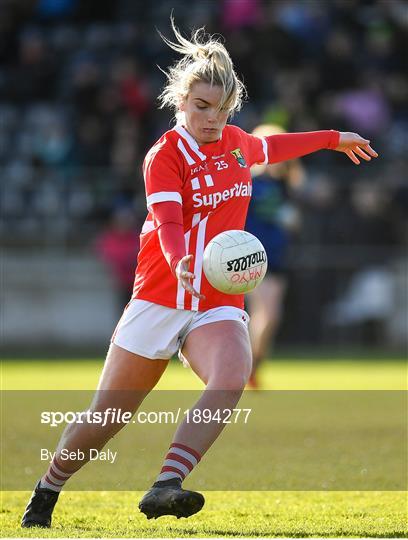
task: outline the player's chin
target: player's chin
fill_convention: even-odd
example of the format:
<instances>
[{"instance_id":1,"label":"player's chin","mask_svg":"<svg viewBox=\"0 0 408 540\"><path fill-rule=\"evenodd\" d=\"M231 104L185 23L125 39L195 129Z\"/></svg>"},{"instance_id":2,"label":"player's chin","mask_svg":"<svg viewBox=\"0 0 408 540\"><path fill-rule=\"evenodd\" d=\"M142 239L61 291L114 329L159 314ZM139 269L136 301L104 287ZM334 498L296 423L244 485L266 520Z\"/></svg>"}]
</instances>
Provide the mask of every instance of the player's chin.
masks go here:
<instances>
[{"instance_id":1,"label":"player's chin","mask_svg":"<svg viewBox=\"0 0 408 540\"><path fill-rule=\"evenodd\" d=\"M202 135L202 139L206 142L208 143L217 141L220 137L220 131L215 129L203 129L201 133Z\"/></svg>"}]
</instances>

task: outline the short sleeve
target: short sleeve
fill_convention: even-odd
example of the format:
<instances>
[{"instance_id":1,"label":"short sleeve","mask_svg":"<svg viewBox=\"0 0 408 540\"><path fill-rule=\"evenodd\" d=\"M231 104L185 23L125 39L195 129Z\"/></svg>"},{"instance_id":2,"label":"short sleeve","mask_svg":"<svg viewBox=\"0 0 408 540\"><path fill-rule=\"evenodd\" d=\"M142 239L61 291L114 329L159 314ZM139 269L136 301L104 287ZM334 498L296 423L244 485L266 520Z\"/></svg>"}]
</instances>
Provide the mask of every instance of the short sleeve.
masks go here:
<instances>
[{"instance_id":1,"label":"short sleeve","mask_svg":"<svg viewBox=\"0 0 408 540\"><path fill-rule=\"evenodd\" d=\"M145 183L147 208L150 211L153 204L160 202L170 201L182 204L182 177L180 169L180 165L177 154L170 149L167 144L154 146L148 153L143 164L143 171Z\"/></svg>"},{"instance_id":2,"label":"short sleeve","mask_svg":"<svg viewBox=\"0 0 408 540\"><path fill-rule=\"evenodd\" d=\"M266 140L262 137L258 137L253 135L247 134L248 156L249 166L256 164L268 164L268 148Z\"/></svg>"},{"instance_id":3,"label":"short sleeve","mask_svg":"<svg viewBox=\"0 0 408 540\"><path fill-rule=\"evenodd\" d=\"M264 138L255 136L250 134L239 128L237 128L241 141L243 145L244 149L245 158L249 167L255 164L264 164L268 163L268 148L266 140Z\"/></svg>"}]
</instances>

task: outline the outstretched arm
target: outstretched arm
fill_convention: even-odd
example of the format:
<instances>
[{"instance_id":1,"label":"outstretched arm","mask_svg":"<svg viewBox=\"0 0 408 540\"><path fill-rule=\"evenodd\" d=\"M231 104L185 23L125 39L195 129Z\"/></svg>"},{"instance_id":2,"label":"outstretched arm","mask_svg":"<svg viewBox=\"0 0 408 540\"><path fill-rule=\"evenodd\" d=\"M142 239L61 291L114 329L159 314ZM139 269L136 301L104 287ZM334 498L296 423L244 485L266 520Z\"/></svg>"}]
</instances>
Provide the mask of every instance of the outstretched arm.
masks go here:
<instances>
[{"instance_id":1,"label":"outstretched arm","mask_svg":"<svg viewBox=\"0 0 408 540\"><path fill-rule=\"evenodd\" d=\"M377 157L378 154L371 148L369 140L361 138L358 134L346 132L340 132L333 130L323 130L321 131L279 134L265 137L267 149L267 162L271 164L300 157L322 149L329 149L343 152L356 164L360 163L357 155L368 161L373 157Z\"/></svg>"}]
</instances>

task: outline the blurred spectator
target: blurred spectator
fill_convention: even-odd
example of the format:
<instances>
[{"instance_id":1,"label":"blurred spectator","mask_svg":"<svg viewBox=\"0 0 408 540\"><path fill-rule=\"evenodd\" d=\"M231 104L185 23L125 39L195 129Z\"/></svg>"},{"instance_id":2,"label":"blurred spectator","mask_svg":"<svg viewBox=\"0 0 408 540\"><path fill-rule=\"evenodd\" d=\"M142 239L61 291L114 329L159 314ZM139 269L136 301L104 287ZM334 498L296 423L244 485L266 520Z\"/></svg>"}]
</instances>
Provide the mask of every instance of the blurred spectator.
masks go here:
<instances>
[{"instance_id":1,"label":"blurred spectator","mask_svg":"<svg viewBox=\"0 0 408 540\"><path fill-rule=\"evenodd\" d=\"M125 109L131 115L137 118L142 118L150 106L149 90L147 81L140 71L140 70L134 58L126 57L119 60L114 66L112 76L117 85L121 101Z\"/></svg>"},{"instance_id":2,"label":"blurred spectator","mask_svg":"<svg viewBox=\"0 0 408 540\"><path fill-rule=\"evenodd\" d=\"M139 247L139 232L137 228L134 212L128 208L124 207L115 211L112 216L109 226L97 237L95 245L97 253L109 270L116 286L118 303L118 314L121 314L125 306L129 301L131 297L133 288L134 277Z\"/></svg>"},{"instance_id":3,"label":"blurred spectator","mask_svg":"<svg viewBox=\"0 0 408 540\"><path fill-rule=\"evenodd\" d=\"M95 115L83 116L79 123L77 133L76 149L75 150L76 163L81 166L90 167L107 167L109 164L109 129L100 117Z\"/></svg>"},{"instance_id":4,"label":"blurred spectator","mask_svg":"<svg viewBox=\"0 0 408 540\"><path fill-rule=\"evenodd\" d=\"M49 19L62 18L69 16L74 13L78 3L78 0L58 0L57 2L54 0L38 0L36 9L39 16L45 19Z\"/></svg>"},{"instance_id":5,"label":"blurred spectator","mask_svg":"<svg viewBox=\"0 0 408 540\"><path fill-rule=\"evenodd\" d=\"M244 27L253 26L257 26L260 22L262 17L261 0L241 0L239 3L234 0L224 0L222 8L222 23L224 28L228 31L235 30L239 30Z\"/></svg>"},{"instance_id":6,"label":"blurred spectator","mask_svg":"<svg viewBox=\"0 0 408 540\"><path fill-rule=\"evenodd\" d=\"M81 53L74 61L71 67L71 72L69 76L68 87L71 88L71 97L75 112L80 115L88 115L96 111L98 95L102 85L101 76L101 70L95 59L90 55Z\"/></svg>"},{"instance_id":7,"label":"blurred spectator","mask_svg":"<svg viewBox=\"0 0 408 540\"><path fill-rule=\"evenodd\" d=\"M256 236L265 248L268 263L267 272L262 282L246 299L250 318L249 331L253 356L252 371L248 384L253 388L259 388L258 370L261 363L266 357L269 348L275 340L282 316L285 292L287 288L287 252L291 238L301 227L301 216L296 203L296 193L301 189L306 177L305 172L299 160L292 160L271 165L256 165L251 168L252 184L252 195L248 211L246 230ZM263 124L255 128L251 134L260 137L270 136L286 132L280 126L272 124Z\"/></svg>"},{"instance_id":8,"label":"blurred spectator","mask_svg":"<svg viewBox=\"0 0 408 540\"><path fill-rule=\"evenodd\" d=\"M345 294L327 307L325 316L326 322L330 325L342 327L359 325L364 333L364 340L376 346L382 346L384 342L385 323L392 315L395 296L392 273L387 269L380 267L371 267L356 273L353 277Z\"/></svg>"},{"instance_id":9,"label":"blurred spectator","mask_svg":"<svg viewBox=\"0 0 408 540\"><path fill-rule=\"evenodd\" d=\"M29 29L22 33L20 37L19 50L19 58L16 66L10 69L7 88L7 99L14 102L25 104L36 101L54 100L55 94L58 71L54 56L47 46L45 39L39 30L35 29Z\"/></svg>"},{"instance_id":10,"label":"blurred spectator","mask_svg":"<svg viewBox=\"0 0 408 540\"><path fill-rule=\"evenodd\" d=\"M408 10L406 0L334 0L328 2L309 0L227 0L205 3L195 0L136 2L132 0L75 0L18 2L7 0L1 3L0 30L0 165L3 169L0 203L0 239L8 245L86 246L118 206L133 207L140 222L146 213L141 165L145 152L161 133L172 126L173 119L164 111L157 110L156 98L166 78L156 65L169 66L176 57L162 42L155 28L168 35L171 9L183 33L189 34L192 27L206 26L208 32L220 32L247 87L251 102L231 121L250 131L260 123L279 123L289 132L330 128L357 131L371 139L381 158L370 165L370 178L362 178L361 168L354 168L335 153L318 153L303 159L311 176L300 197L304 217L292 264L299 269L302 264L314 266L316 289L309 287L313 278L302 272L310 296L297 304L307 304L321 294L321 302L333 301L334 278L326 268L335 261L326 253L335 250L342 282L352 283L351 257L355 268L363 268L365 256L374 264L386 264L405 250L408 242L408 179L408 103L407 50Z\"/></svg>"},{"instance_id":11,"label":"blurred spectator","mask_svg":"<svg viewBox=\"0 0 408 540\"><path fill-rule=\"evenodd\" d=\"M328 37L320 62L321 86L324 91L338 91L353 88L358 80L358 69L355 56L356 48L355 39L357 37L341 28L336 28Z\"/></svg>"},{"instance_id":12,"label":"blurred spectator","mask_svg":"<svg viewBox=\"0 0 408 540\"><path fill-rule=\"evenodd\" d=\"M144 154L162 127L170 126L170 117L156 108L155 98L164 82L164 76L154 65L171 63L170 54L154 31L155 26L167 32L171 7L183 31L189 32L188 25L206 24L209 31L222 31L239 72L243 75L252 101L234 121L248 131L261 122L279 123L289 130L310 130L328 127L362 131L381 152L382 164L401 156L406 166L408 124L406 60L402 50L407 27L407 6L402 0L376 0L362 4L354 0L329 3L293 0L260 1L224 0L203 10L200 1L192 0L186 13L183 2L170 3L166 0L136 6L129 0L120 0L116 3L91 1L86 6L76 0L57 2L42 1L20 9L7 4L0 26L0 43L5 43L13 33L18 41L17 49L0 55L0 158L3 165L23 159L27 167L37 159L47 168L65 170L66 190L84 189L88 183L97 216L113 210L105 205L127 191L129 204L144 191L139 170ZM320 171L334 162L332 182L338 183L351 172L339 158L316 155L306 159ZM57 118L39 122L32 106L39 103L46 108L58 108ZM341 220L341 207L332 214L332 221ZM384 177L384 190L395 193Z\"/></svg>"}]
</instances>

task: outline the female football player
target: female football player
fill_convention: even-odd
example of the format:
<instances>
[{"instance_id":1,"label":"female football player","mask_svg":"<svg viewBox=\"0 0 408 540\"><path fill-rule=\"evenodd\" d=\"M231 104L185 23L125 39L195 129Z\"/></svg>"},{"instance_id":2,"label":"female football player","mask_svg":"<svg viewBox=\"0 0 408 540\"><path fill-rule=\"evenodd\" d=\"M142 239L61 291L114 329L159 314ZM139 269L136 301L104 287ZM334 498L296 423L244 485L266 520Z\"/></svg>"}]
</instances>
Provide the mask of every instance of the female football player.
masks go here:
<instances>
[{"instance_id":1,"label":"female football player","mask_svg":"<svg viewBox=\"0 0 408 540\"><path fill-rule=\"evenodd\" d=\"M87 414L114 407L134 413L159 380L173 354L177 351L206 385L199 401L192 406L195 411L207 409L213 412L235 408L251 372L252 359L248 331L248 317L243 308L243 295L225 295L211 287L202 272L202 259L205 246L218 233L232 229L243 229L251 191L250 167L255 163L274 163L291 159L322 149L342 151L355 163L378 156L367 140L356 134L327 131L279 135L261 138L250 135L226 121L241 105L244 89L235 72L228 52L221 43L201 30L196 31L190 41L180 35L172 23L177 43L163 40L184 57L169 70L167 84L161 96L161 106L169 106L176 112L177 124L157 141L147 154L143 165L148 214L143 228L133 295L114 332L95 397ZM156 481L138 506L149 518L164 515L189 516L200 510L204 503L202 494L182 489L181 483L197 464L224 428L223 422L189 423L186 416L177 429ZM23 527L50 526L52 512L60 491L67 480L88 461L90 449L100 449L125 423L95 424L87 419L84 423L68 424L57 447L55 457L36 487L22 520ZM60 460L63 449L85 453L85 459Z\"/></svg>"},{"instance_id":2,"label":"female football player","mask_svg":"<svg viewBox=\"0 0 408 540\"><path fill-rule=\"evenodd\" d=\"M252 196L249 206L246 224L246 230L256 236L262 243L267 253L268 265L266 277L246 299L250 318L249 330L253 355L252 371L248 384L253 389L260 388L258 369L274 339L280 323L283 301L287 285L286 275L286 254L291 235L298 230L300 223L300 215L298 209L292 204L292 198L296 191L302 187L305 175L302 165L298 159L272 164L255 165L251 170L252 178ZM261 124L251 133L256 136L263 137L285 133L284 129L274 124Z\"/></svg>"}]
</instances>

